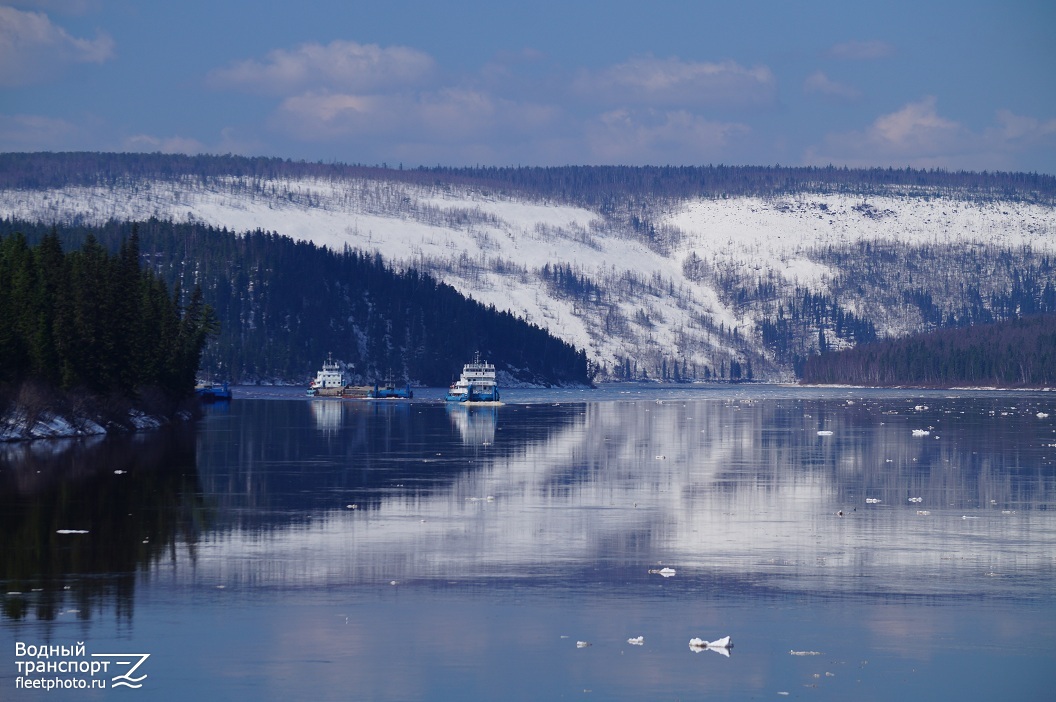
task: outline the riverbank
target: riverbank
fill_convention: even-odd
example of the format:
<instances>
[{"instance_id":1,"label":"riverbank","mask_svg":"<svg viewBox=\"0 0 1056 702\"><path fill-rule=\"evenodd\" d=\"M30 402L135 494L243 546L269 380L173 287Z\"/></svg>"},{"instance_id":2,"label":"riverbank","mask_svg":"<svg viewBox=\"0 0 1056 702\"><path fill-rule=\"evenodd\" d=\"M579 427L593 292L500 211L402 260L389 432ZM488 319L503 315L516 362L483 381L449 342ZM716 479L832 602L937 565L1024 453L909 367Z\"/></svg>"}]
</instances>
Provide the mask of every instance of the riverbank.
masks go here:
<instances>
[{"instance_id":1,"label":"riverbank","mask_svg":"<svg viewBox=\"0 0 1056 702\"><path fill-rule=\"evenodd\" d=\"M32 441L42 439L71 438L154 430L176 421L190 421L200 415L200 403L195 397L175 402L154 391L144 391L136 398L112 395L104 397L76 392L61 392L28 383L0 398L0 442Z\"/></svg>"}]
</instances>

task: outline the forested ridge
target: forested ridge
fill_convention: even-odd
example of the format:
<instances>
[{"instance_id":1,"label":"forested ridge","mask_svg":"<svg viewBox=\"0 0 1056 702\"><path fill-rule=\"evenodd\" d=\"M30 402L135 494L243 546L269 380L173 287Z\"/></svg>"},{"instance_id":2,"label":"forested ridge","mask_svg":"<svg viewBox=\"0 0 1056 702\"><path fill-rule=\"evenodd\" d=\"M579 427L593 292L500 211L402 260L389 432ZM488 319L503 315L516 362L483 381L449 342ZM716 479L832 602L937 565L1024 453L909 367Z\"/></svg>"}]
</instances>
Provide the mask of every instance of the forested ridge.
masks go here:
<instances>
[{"instance_id":1,"label":"forested ridge","mask_svg":"<svg viewBox=\"0 0 1056 702\"><path fill-rule=\"evenodd\" d=\"M144 264L168 285L202 289L202 301L213 309L220 331L202 353L201 370L213 379L237 382L307 382L329 355L353 366L359 382L392 379L436 386L446 386L477 351L516 380L538 384L590 384L592 375L584 352L511 314L466 299L453 288L415 270L394 271L378 256L347 249L341 253L261 230L238 235L228 230L193 224L176 224L154 220L138 224L114 222L102 227L59 227L63 241L80 242L90 237L115 251L135 228ZM1 221L0 236L22 231L29 239L39 239L51 230L43 225Z\"/></svg>"},{"instance_id":2,"label":"forested ridge","mask_svg":"<svg viewBox=\"0 0 1056 702\"><path fill-rule=\"evenodd\" d=\"M826 353L809 358L803 366L802 382L809 384L846 384L876 386L913 386L936 387L967 386L1025 387L1056 387L1056 314L1034 314L1003 322L982 324L863 344L846 350Z\"/></svg>"},{"instance_id":3,"label":"forested ridge","mask_svg":"<svg viewBox=\"0 0 1056 702\"><path fill-rule=\"evenodd\" d=\"M143 258L158 275L188 290L198 282L223 321L221 338L205 350L203 367L213 378L252 382L303 382L329 354L354 365L361 382L383 377L435 385L449 382L464 360L479 350L518 379L533 383L577 383L585 380L792 380L812 355L906 334L1006 320L1056 310L1053 248L1056 178L1042 174L878 168L735 166L390 167L227 156L73 153L0 154L0 186L5 212L84 238L89 226L115 252L122 230L107 221L179 221ZM454 289L512 310L511 314L443 301ZM525 337L518 316L586 349L589 359L538 329ZM321 246L344 241L361 249L334 253ZM317 246L281 239L272 229Z\"/></svg>"},{"instance_id":4,"label":"forested ridge","mask_svg":"<svg viewBox=\"0 0 1056 702\"><path fill-rule=\"evenodd\" d=\"M1048 203L1056 203L1056 176L1030 173L948 171L943 169L815 167L705 165L695 166L418 167L406 168L399 164L366 165L297 161L278 158L225 155L179 155L151 153L58 152L54 153L0 153L0 188L58 188L72 186L119 185L134 181L181 178L205 181L226 177L249 179L317 178L326 179L362 178L392 180L431 186L461 186L528 195L534 198L558 200L607 211L627 206L627 200L669 200L698 197L777 196L800 192L852 193L858 195L889 193L925 196L955 193L967 197Z\"/></svg>"}]
</instances>

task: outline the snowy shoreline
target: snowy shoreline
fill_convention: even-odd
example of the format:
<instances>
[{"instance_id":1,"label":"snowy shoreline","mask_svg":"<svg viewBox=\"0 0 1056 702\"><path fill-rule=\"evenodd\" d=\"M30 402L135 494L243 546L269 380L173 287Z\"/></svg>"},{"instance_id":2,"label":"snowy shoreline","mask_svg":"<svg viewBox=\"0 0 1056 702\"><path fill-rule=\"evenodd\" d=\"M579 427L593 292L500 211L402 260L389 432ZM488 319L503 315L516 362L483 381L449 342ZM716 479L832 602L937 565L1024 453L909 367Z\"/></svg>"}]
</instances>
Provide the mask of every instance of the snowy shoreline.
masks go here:
<instances>
[{"instance_id":1,"label":"snowy shoreline","mask_svg":"<svg viewBox=\"0 0 1056 702\"><path fill-rule=\"evenodd\" d=\"M126 421L108 421L105 425L89 417L73 417L49 411L42 411L31 422L24 408L17 407L0 417L0 443L99 436L114 433L128 433L155 430L167 425L174 421L187 421L193 418L191 412L184 410L179 411L172 419L155 415L150 415L138 409L129 410Z\"/></svg>"}]
</instances>

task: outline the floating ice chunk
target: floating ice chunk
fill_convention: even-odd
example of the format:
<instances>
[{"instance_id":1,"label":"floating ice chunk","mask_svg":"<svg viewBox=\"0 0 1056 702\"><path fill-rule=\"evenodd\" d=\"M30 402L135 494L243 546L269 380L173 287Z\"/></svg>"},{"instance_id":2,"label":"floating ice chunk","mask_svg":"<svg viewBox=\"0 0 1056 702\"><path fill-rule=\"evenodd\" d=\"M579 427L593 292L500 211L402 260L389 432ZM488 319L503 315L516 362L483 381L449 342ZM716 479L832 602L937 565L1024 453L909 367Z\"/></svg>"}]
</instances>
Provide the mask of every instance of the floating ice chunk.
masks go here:
<instances>
[{"instance_id":1,"label":"floating ice chunk","mask_svg":"<svg viewBox=\"0 0 1056 702\"><path fill-rule=\"evenodd\" d=\"M689 643L689 648L695 652L700 652L706 650L712 650L729 658L729 649L733 647L730 635L711 642L705 641L699 638L692 638Z\"/></svg>"},{"instance_id":2,"label":"floating ice chunk","mask_svg":"<svg viewBox=\"0 0 1056 702\"><path fill-rule=\"evenodd\" d=\"M640 646L644 645L644 636L640 634L640 636L628 639L627 642L632 645Z\"/></svg>"},{"instance_id":3,"label":"floating ice chunk","mask_svg":"<svg viewBox=\"0 0 1056 702\"><path fill-rule=\"evenodd\" d=\"M816 432L818 436L832 436L833 432L829 430L820 430Z\"/></svg>"},{"instance_id":4,"label":"floating ice chunk","mask_svg":"<svg viewBox=\"0 0 1056 702\"><path fill-rule=\"evenodd\" d=\"M912 429L912 435L918 437L930 436L930 431L925 429Z\"/></svg>"},{"instance_id":5,"label":"floating ice chunk","mask_svg":"<svg viewBox=\"0 0 1056 702\"><path fill-rule=\"evenodd\" d=\"M79 530L65 529L61 529L56 531L57 534L87 534L90 532L87 530Z\"/></svg>"},{"instance_id":6,"label":"floating ice chunk","mask_svg":"<svg viewBox=\"0 0 1056 702\"><path fill-rule=\"evenodd\" d=\"M1043 412L1039 411L1036 415L1037 417L1041 419L1048 418L1050 414Z\"/></svg>"}]
</instances>

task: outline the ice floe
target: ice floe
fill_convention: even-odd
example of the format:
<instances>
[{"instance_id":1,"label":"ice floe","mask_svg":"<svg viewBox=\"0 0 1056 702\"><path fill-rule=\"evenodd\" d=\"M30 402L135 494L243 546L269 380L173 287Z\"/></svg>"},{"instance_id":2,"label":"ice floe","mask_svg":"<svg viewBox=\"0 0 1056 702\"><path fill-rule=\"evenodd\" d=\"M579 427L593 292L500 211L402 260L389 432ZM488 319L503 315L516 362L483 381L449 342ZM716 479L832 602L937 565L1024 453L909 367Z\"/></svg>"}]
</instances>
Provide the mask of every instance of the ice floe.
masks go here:
<instances>
[{"instance_id":1,"label":"ice floe","mask_svg":"<svg viewBox=\"0 0 1056 702\"><path fill-rule=\"evenodd\" d=\"M689 641L689 648L695 652L700 652L706 650L711 650L724 656L729 657L729 649L733 647L730 635L725 637L709 642L699 638L694 638Z\"/></svg>"}]
</instances>

